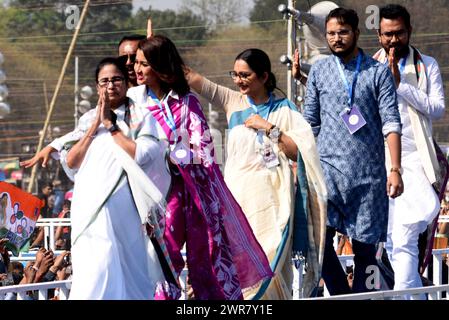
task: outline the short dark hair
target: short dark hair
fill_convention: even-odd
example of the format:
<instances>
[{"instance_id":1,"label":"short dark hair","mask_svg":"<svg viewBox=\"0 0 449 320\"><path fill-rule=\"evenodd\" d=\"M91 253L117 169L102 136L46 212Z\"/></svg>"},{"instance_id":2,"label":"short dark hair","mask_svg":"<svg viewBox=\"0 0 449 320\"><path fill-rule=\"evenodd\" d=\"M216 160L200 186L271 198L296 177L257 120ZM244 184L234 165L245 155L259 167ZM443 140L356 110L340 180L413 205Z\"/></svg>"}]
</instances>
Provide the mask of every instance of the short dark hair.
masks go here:
<instances>
[{"instance_id":1,"label":"short dark hair","mask_svg":"<svg viewBox=\"0 0 449 320\"><path fill-rule=\"evenodd\" d=\"M54 187L52 182L44 182L41 187L42 191L44 188L50 187L49 188L53 189L53 187Z\"/></svg>"},{"instance_id":2,"label":"short dark hair","mask_svg":"<svg viewBox=\"0 0 449 320\"><path fill-rule=\"evenodd\" d=\"M128 80L128 73L126 68L124 64L120 59L113 57L107 57L103 59L98 63L98 64L95 71L95 80L97 84L98 82L98 76L100 71L107 65L113 65L117 67L117 68L122 74L125 79L126 83Z\"/></svg>"},{"instance_id":3,"label":"short dark hair","mask_svg":"<svg viewBox=\"0 0 449 320\"><path fill-rule=\"evenodd\" d=\"M379 17L379 23L383 18L386 19L393 20L397 19L402 18L404 22L406 27L409 29L411 28L410 15L406 8L400 5L396 4L389 4L380 8ZM380 24L379 27L380 29Z\"/></svg>"},{"instance_id":4,"label":"short dark hair","mask_svg":"<svg viewBox=\"0 0 449 320\"><path fill-rule=\"evenodd\" d=\"M358 26L359 20L357 13L352 9L347 9L339 7L330 11L326 18L326 22L325 20L326 25L329 20L333 18L336 18L339 24L346 24L350 25L353 31L354 31L358 30Z\"/></svg>"},{"instance_id":5,"label":"short dark hair","mask_svg":"<svg viewBox=\"0 0 449 320\"><path fill-rule=\"evenodd\" d=\"M121 44L126 41L140 41L144 39L146 39L146 37L145 35L134 34L130 35L123 36L118 45L119 48Z\"/></svg>"},{"instance_id":6,"label":"short dark hair","mask_svg":"<svg viewBox=\"0 0 449 320\"><path fill-rule=\"evenodd\" d=\"M71 206L71 201L67 199L66 198L63 202L63 206L66 206L70 208Z\"/></svg>"}]
</instances>

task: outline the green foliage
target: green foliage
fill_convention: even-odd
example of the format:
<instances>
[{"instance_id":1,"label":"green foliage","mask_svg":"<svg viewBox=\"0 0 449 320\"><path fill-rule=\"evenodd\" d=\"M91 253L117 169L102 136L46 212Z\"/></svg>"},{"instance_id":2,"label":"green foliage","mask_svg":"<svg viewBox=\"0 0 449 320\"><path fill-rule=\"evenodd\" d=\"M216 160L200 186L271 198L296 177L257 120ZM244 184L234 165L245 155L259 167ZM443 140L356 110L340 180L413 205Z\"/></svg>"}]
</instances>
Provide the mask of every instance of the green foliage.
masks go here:
<instances>
[{"instance_id":1,"label":"green foliage","mask_svg":"<svg viewBox=\"0 0 449 320\"><path fill-rule=\"evenodd\" d=\"M253 22L257 21L270 20L274 20L281 19L282 17L278 10L278 6L281 4L287 4L287 0L254 0L254 6L250 14L250 20ZM267 25L262 27L267 28Z\"/></svg>"},{"instance_id":2,"label":"green foliage","mask_svg":"<svg viewBox=\"0 0 449 320\"><path fill-rule=\"evenodd\" d=\"M128 22L128 29L139 29L146 26L146 22L149 17L151 17L153 28L153 33L162 34L170 38L174 41L187 41L204 40L207 36L206 25L206 21L199 16L194 14L190 11L184 10L178 13L171 10L159 11L161 10L154 10L150 7L148 10L140 9Z\"/></svg>"}]
</instances>

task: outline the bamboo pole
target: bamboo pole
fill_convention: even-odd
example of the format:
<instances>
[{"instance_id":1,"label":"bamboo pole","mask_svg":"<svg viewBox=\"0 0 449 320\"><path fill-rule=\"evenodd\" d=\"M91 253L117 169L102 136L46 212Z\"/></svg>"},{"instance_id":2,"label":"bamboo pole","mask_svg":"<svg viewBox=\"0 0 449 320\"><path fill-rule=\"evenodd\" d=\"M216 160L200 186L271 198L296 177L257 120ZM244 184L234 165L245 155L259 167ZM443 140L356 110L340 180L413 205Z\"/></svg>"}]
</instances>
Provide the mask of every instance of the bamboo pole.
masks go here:
<instances>
[{"instance_id":1,"label":"bamboo pole","mask_svg":"<svg viewBox=\"0 0 449 320\"><path fill-rule=\"evenodd\" d=\"M86 0L79 20L72 38L70 46L66 55L64 63L60 73L56 87L50 105L44 125L41 137L40 135L37 151L38 153L42 148L43 144L50 121L57 98L65 75L66 70L75 46L77 38L79 34L81 26L87 13L87 10L91 0ZM37 165L33 166L30 180L27 191L31 194L33 187L37 171Z\"/></svg>"}]
</instances>

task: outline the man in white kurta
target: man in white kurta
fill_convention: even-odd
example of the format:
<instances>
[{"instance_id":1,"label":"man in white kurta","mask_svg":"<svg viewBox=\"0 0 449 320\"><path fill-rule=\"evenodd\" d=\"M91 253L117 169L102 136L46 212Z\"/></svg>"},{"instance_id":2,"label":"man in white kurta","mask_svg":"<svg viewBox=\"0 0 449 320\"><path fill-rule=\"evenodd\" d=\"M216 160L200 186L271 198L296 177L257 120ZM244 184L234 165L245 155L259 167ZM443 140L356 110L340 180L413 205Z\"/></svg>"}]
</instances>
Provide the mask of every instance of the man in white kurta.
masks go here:
<instances>
[{"instance_id":1,"label":"man in white kurta","mask_svg":"<svg viewBox=\"0 0 449 320\"><path fill-rule=\"evenodd\" d=\"M443 87L441 76L438 65L434 58L421 54L418 50L408 45L412 30L409 13L404 7L397 5L388 5L380 9L380 19L379 40L383 48L374 56L381 62L388 63L396 81L398 101L402 125L402 176L404 184L404 192L400 197L389 200L389 216L388 239L386 247L395 273L395 290L407 289L422 286L418 268L419 259L418 240L419 234L425 231L428 225L436 216L440 207L439 199L432 185L438 178L439 172L436 154L432 139L432 120L442 118L445 109ZM406 299L424 299L424 295L407 296Z\"/></svg>"}]
</instances>

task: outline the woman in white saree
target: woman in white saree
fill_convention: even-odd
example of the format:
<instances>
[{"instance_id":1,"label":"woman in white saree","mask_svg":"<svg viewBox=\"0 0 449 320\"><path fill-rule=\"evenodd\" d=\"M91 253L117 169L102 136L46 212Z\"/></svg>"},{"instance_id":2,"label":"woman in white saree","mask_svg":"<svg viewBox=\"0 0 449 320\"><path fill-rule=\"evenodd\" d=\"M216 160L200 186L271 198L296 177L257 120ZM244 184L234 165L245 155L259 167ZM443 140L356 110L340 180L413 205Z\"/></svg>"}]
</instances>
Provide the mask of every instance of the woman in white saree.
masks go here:
<instances>
[{"instance_id":1,"label":"woman in white saree","mask_svg":"<svg viewBox=\"0 0 449 320\"><path fill-rule=\"evenodd\" d=\"M148 241L147 228L143 228L147 213L159 204L163 204L163 196L146 176L151 176L153 180L170 178L162 174L166 171L164 163L164 151L166 146L157 139L158 133L151 115L135 109L133 105L129 105L126 95L126 72L115 58L106 58L101 61L97 68L96 77L99 100L97 108L89 111L79 121L86 123L84 134L65 156L66 164L70 169L75 169L74 179L75 183L72 206L72 251L73 277L69 299L153 299L161 292L176 291L176 286L168 286L161 265L170 265L163 258L159 260L158 256L152 242ZM155 179L154 171L161 172ZM153 227L157 231L158 225L153 223Z\"/></svg>"}]
</instances>

